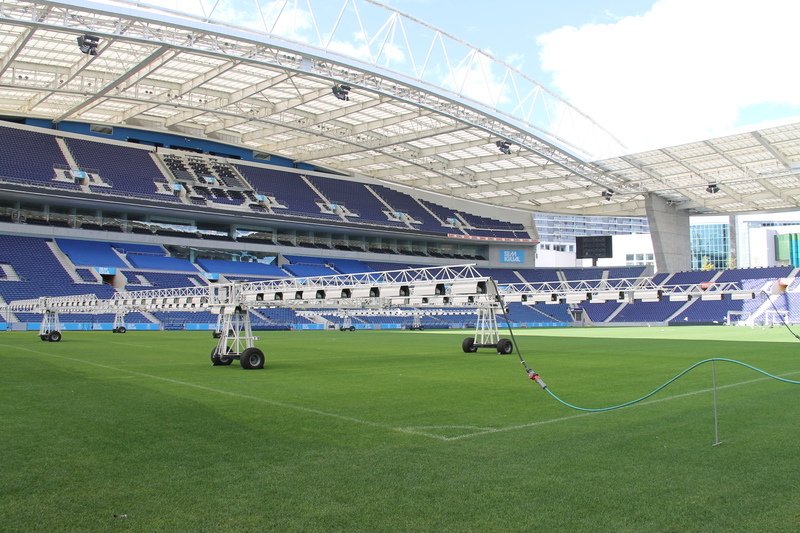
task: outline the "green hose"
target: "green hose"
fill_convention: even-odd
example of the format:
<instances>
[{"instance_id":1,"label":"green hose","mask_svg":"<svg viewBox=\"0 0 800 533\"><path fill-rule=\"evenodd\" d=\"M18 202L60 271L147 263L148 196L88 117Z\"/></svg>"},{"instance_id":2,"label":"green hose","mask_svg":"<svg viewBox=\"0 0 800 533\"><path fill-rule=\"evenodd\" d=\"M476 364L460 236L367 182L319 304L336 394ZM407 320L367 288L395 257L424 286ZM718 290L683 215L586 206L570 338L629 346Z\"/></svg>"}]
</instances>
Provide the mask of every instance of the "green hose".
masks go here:
<instances>
[{"instance_id":1,"label":"green hose","mask_svg":"<svg viewBox=\"0 0 800 533\"><path fill-rule=\"evenodd\" d=\"M644 400L652 396L663 389L695 368L706 363L717 361L731 363L743 366L773 379L787 383L800 385L800 381L791 380L774 375L745 363L731 359L721 358L710 358L694 364L648 394L637 399L621 404L614 406L602 408L586 408L573 405L561 399L546 386L542 386L553 398L562 404L573 409L586 412L598 412L614 410L635 404Z\"/></svg>"}]
</instances>

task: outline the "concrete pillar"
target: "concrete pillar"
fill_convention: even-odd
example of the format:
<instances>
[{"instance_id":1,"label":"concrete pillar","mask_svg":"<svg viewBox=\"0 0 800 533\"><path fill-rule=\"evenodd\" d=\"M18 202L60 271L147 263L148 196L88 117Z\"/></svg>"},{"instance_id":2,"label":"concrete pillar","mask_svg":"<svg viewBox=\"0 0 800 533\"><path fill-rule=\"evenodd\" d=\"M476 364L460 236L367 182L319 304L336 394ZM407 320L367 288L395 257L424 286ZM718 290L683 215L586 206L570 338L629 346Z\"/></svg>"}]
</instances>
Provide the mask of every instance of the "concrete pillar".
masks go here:
<instances>
[{"instance_id":1,"label":"concrete pillar","mask_svg":"<svg viewBox=\"0 0 800 533\"><path fill-rule=\"evenodd\" d=\"M648 194L646 201L646 211L653 244L657 270L663 273L691 270L691 262L689 220L688 213L678 210L663 197L653 194Z\"/></svg>"},{"instance_id":2,"label":"concrete pillar","mask_svg":"<svg viewBox=\"0 0 800 533\"><path fill-rule=\"evenodd\" d=\"M729 264L726 264L726 268L738 268L738 245L737 247L738 229L737 225L738 221L738 216L731 215L729 218L729 241L730 245Z\"/></svg>"},{"instance_id":3,"label":"concrete pillar","mask_svg":"<svg viewBox=\"0 0 800 533\"><path fill-rule=\"evenodd\" d=\"M535 267L536 265L537 248L539 245L540 235L538 231L536 224L535 214L531 213L530 219L529 223L524 224L525 229L527 230L531 238L537 242L532 244L530 253L531 255L530 261L531 261L530 267Z\"/></svg>"}]
</instances>

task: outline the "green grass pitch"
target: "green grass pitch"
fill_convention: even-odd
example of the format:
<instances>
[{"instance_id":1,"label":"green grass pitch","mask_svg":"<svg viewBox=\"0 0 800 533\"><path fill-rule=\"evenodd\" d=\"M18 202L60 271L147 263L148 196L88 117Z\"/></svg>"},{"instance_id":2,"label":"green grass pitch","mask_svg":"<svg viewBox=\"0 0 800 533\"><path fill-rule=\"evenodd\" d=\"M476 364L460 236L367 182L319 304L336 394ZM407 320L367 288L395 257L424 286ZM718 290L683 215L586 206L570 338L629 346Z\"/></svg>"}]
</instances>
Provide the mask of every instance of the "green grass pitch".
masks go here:
<instances>
[{"instance_id":1,"label":"green grass pitch","mask_svg":"<svg viewBox=\"0 0 800 533\"><path fill-rule=\"evenodd\" d=\"M800 386L775 381L735 364L715 363L720 445L716 444L711 364L701 366L643 403L605 413L581 413L558 403L528 378L516 354L502 356L486 348L470 355L461 352L461 340L471 332L333 331L329 332L260 332L259 346L266 354L265 370L245 371L237 364L212 368L209 357L215 341L209 332L66 332L61 343L42 342L34 333L0 333L0 532L126 531L268 532L676 532L797 531L800 527ZM784 328L656 327L652 328L540 329L514 332L523 357L564 401L587 407L606 407L641 397L699 360L715 357L733 358L789 379L800 379L800 343Z\"/></svg>"}]
</instances>

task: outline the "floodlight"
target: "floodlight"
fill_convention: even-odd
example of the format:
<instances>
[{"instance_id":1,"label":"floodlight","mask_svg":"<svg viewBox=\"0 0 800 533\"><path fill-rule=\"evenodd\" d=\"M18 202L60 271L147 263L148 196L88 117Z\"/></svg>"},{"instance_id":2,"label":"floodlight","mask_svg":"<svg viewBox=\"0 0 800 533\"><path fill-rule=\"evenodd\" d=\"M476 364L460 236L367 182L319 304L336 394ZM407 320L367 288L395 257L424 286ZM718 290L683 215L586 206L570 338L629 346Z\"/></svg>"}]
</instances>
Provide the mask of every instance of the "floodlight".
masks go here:
<instances>
[{"instance_id":1,"label":"floodlight","mask_svg":"<svg viewBox=\"0 0 800 533\"><path fill-rule=\"evenodd\" d=\"M633 298L637 300L641 300L647 302L656 302L661 301L662 297L662 290L634 290L633 293Z\"/></svg>"},{"instance_id":2,"label":"floodlight","mask_svg":"<svg viewBox=\"0 0 800 533\"><path fill-rule=\"evenodd\" d=\"M487 290L486 283L485 281L475 281L472 280L468 281L456 282L451 285L450 290L452 294L486 294Z\"/></svg>"},{"instance_id":3,"label":"floodlight","mask_svg":"<svg viewBox=\"0 0 800 533\"><path fill-rule=\"evenodd\" d=\"M575 303L579 303L592 299L589 295L585 293L576 293L572 294L566 294L564 298L565 303L570 304Z\"/></svg>"},{"instance_id":4,"label":"floodlight","mask_svg":"<svg viewBox=\"0 0 800 533\"><path fill-rule=\"evenodd\" d=\"M96 56L98 53L97 48L99 41L99 37L94 36L87 34L76 37L77 43L81 52L88 55Z\"/></svg>"},{"instance_id":5,"label":"floodlight","mask_svg":"<svg viewBox=\"0 0 800 533\"><path fill-rule=\"evenodd\" d=\"M376 297L380 296L380 288L367 285L365 286L359 286L351 288L351 298L361 298Z\"/></svg>"},{"instance_id":6,"label":"floodlight","mask_svg":"<svg viewBox=\"0 0 800 533\"><path fill-rule=\"evenodd\" d=\"M686 302L691 300L693 296L687 293L676 293L674 294L670 294L669 297L669 301L672 302L677 301L682 302Z\"/></svg>"},{"instance_id":7,"label":"floodlight","mask_svg":"<svg viewBox=\"0 0 800 533\"><path fill-rule=\"evenodd\" d=\"M712 194L716 193L720 191L719 187L716 184L712 183L711 185L710 183L706 189L707 192Z\"/></svg>"},{"instance_id":8,"label":"floodlight","mask_svg":"<svg viewBox=\"0 0 800 533\"><path fill-rule=\"evenodd\" d=\"M346 85L340 84L336 84L331 88L332 92L336 98L345 101L349 100L348 92L349 94L351 87Z\"/></svg>"},{"instance_id":9,"label":"floodlight","mask_svg":"<svg viewBox=\"0 0 800 533\"><path fill-rule=\"evenodd\" d=\"M402 285L390 284L384 287L381 292L382 296L399 297L406 297L410 295L410 289L408 285Z\"/></svg>"},{"instance_id":10,"label":"floodlight","mask_svg":"<svg viewBox=\"0 0 800 533\"><path fill-rule=\"evenodd\" d=\"M546 293L543 292L539 293L535 293L527 295L527 303L534 303L547 302L551 301L552 297L551 298L551 293Z\"/></svg>"},{"instance_id":11,"label":"floodlight","mask_svg":"<svg viewBox=\"0 0 800 533\"><path fill-rule=\"evenodd\" d=\"M739 291L730 293L731 300L737 300L754 299L756 294L751 291Z\"/></svg>"},{"instance_id":12,"label":"floodlight","mask_svg":"<svg viewBox=\"0 0 800 533\"><path fill-rule=\"evenodd\" d=\"M624 291L600 291L593 294L591 300L592 303L603 303L609 301L615 301L620 302L624 301L626 297Z\"/></svg>"},{"instance_id":13,"label":"floodlight","mask_svg":"<svg viewBox=\"0 0 800 533\"><path fill-rule=\"evenodd\" d=\"M413 285L411 293L415 296L428 296L443 295L445 292L444 284L435 282L422 282Z\"/></svg>"},{"instance_id":14,"label":"floodlight","mask_svg":"<svg viewBox=\"0 0 800 533\"><path fill-rule=\"evenodd\" d=\"M707 293L701 295L701 300L705 301L714 300L723 300L724 298L724 294L722 293Z\"/></svg>"},{"instance_id":15,"label":"floodlight","mask_svg":"<svg viewBox=\"0 0 800 533\"><path fill-rule=\"evenodd\" d=\"M510 155L511 153L510 147L512 143L508 141L503 141L499 140L495 142L495 144L502 154Z\"/></svg>"}]
</instances>

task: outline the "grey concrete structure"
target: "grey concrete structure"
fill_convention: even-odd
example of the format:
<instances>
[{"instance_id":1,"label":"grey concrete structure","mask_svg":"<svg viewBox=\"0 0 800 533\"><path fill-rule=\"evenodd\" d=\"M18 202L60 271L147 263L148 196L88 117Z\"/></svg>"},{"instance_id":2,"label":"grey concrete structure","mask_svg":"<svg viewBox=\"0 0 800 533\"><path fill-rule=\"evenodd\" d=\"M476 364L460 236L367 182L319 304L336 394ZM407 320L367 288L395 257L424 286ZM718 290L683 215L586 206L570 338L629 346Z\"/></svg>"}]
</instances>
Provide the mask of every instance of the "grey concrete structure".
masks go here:
<instances>
[{"instance_id":1,"label":"grey concrete structure","mask_svg":"<svg viewBox=\"0 0 800 533\"><path fill-rule=\"evenodd\" d=\"M680 211L666 199L654 194L648 194L646 200L646 211L652 238L657 270L661 272L676 272L690 270L691 266L689 219L689 214L685 211Z\"/></svg>"}]
</instances>

